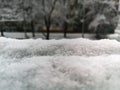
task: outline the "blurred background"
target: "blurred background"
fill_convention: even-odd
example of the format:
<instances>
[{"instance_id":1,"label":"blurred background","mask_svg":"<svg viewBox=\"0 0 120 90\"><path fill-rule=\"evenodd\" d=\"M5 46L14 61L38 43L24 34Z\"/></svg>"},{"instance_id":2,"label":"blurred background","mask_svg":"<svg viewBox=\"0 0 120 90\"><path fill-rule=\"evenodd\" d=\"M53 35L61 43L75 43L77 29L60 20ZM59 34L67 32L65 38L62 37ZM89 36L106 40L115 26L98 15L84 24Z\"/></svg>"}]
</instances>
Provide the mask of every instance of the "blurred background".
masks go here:
<instances>
[{"instance_id":1,"label":"blurred background","mask_svg":"<svg viewBox=\"0 0 120 90\"><path fill-rule=\"evenodd\" d=\"M111 34L118 35L120 31L119 32L120 27L119 22L119 15L120 11L119 6L119 0L0 0L0 26L1 36L23 39L26 38L37 38L50 39L71 38L80 38L80 37L84 38L101 39L108 38L107 34L108 35Z\"/></svg>"}]
</instances>

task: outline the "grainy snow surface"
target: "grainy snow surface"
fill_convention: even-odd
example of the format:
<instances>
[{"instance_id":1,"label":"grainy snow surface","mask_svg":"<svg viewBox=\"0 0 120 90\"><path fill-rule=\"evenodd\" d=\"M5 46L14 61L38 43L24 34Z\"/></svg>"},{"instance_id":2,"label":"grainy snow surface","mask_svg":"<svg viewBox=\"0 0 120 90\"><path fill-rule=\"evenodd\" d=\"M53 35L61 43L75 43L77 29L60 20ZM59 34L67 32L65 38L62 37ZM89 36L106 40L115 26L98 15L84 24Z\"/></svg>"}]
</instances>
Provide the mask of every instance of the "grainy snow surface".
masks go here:
<instances>
[{"instance_id":1,"label":"grainy snow surface","mask_svg":"<svg viewBox=\"0 0 120 90\"><path fill-rule=\"evenodd\" d=\"M99 40L101 41L94 40L94 41L86 39L81 39L83 38L78 39L64 40L66 39L60 40L51 40L49 41L40 39L32 40L34 39L26 40L18 40L14 39L0 38L0 90L120 90L120 43L114 40Z\"/></svg>"}]
</instances>

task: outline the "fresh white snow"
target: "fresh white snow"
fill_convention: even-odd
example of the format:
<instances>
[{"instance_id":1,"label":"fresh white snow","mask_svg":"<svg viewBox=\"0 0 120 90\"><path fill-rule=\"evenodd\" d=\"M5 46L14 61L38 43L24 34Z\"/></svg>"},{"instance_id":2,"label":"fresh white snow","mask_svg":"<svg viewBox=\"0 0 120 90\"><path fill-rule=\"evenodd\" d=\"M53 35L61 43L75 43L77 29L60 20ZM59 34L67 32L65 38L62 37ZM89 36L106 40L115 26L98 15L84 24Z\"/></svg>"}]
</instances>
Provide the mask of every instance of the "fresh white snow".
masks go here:
<instances>
[{"instance_id":1,"label":"fresh white snow","mask_svg":"<svg viewBox=\"0 0 120 90\"><path fill-rule=\"evenodd\" d=\"M119 54L120 52L120 43L118 41L114 40L107 40L107 39L96 41L98 40L91 41L93 40L85 39L81 39L83 38L77 39L69 39L53 40L47 41L49 40L35 39L37 40L31 39L27 40L20 40L12 39L0 38L0 55L2 56L20 58L28 57L33 56L69 56L73 55L78 56L95 56L102 55L107 54L105 55L114 54Z\"/></svg>"},{"instance_id":2,"label":"fresh white snow","mask_svg":"<svg viewBox=\"0 0 120 90\"><path fill-rule=\"evenodd\" d=\"M77 39L71 39L65 40L67 39L57 40L48 40L50 41L39 39L20 40L14 39L4 38L0 38L0 90L120 90L120 57L120 42L119 42L115 40L106 40L108 39L96 41L98 40L91 41L93 40L79 38Z\"/></svg>"}]
</instances>

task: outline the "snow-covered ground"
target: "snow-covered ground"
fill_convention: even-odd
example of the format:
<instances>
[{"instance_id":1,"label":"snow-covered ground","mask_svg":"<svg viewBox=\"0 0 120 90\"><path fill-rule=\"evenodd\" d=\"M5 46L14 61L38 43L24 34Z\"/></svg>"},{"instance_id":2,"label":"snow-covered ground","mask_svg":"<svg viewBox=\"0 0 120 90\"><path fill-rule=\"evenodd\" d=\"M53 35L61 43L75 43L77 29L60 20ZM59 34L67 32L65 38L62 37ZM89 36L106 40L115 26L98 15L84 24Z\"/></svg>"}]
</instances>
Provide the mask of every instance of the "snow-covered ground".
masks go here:
<instances>
[{"instance_id":1,"label":"snow-covered ground","mask_svg":"<svg viewBox=\"0 0 120 90\"><path fill-rule=\"evenodd\" d=\"M18 40L12 39L0 38L0 55L5 57L18 58L36 56L69 56L73 55L78 56L96 56L100 55L119 54L120 52L120 43L115 40L101 40L97 41L97 40L92 41L88 39L81 39L83 38L77 39L72 39L64 40L66 39L56 40L50 40L50 41L39 39L33 40L35 39L23 40Z\"/></svg>"},{"instance_id":2,"label":"snow-covered ground","mask_svg":"<svg viewBox=\"0 0 120 90\"><path fill-rule=\"evenodd\" d=\"M120 41L120 19L119 22L114 34L113 34L106 36L110 39L114 39L118 41Z\"/></svg>"},{"instance_id":3,"label":"snow-covered ground","mask_svg":"<svg viewBox=\"0 0 120 90\"><path fill-rule=\"evenodd\" d=\"M25 37L24 32L6 32L4 33L5 37L11 38L24 39L25 39ZM50 39L63 39L64 37L64 33L50 33ZM70 39L74 38L78 38L82 37L81 33L67 33L67 38ZM45 36L41 33L36 32L35 34L35 38L40 38L45 39ZM90 38L91 39L95 38L95 35L93 34L85 34L85 38ZM29 38L33 38L32 35L32 33L27 33L27 35Z\"/></svg>"},{"instance_id":4,"label":"snow-covered ground","mask_svg":"<svg viewBox=\"0 0 120 90\"><path fill-rule=\"evenodd\" d=\"M119 42L115 40L102 40L96 41L98 40L91 41L93 40L79 38L79 39L71 39L65 40L67 39L57 40L50 40L50 41L39 39L33 40L35 39L24 40L10 39L4 38L0 38L0 90L120 90L120 42Z\"/></svg>"},{"instance_id":5,"label":"snow-covered ground","mask_svg":"<svg viewBox=\"0 0 120 90\"><path fill-rule=\"evenodd\" d=\"M26 38L23 32L4 32L5 37L12 38L13 38L16 39L14 38L21 39L25 39ZM120 41L120 28L118 29L119 28L116 29L114 34L108 34L107 37L109 39L113 39L114 41L114 39L118 41ZM64 39L64 34L62 33L50 33L50 39ZM67 33L67 39L71 39L80 38L82 37L82 34L80 33ZM86 38L94 40L96 39L95 36L95 34L91 34L87 33L89 34L85 33L84 36ZM41 33L36 32L35 35L36 40L38 38L46 39L46 37ZM27 33L28 38L33 38L32 35L32 33Z\"/></svg>"}]
</instances>

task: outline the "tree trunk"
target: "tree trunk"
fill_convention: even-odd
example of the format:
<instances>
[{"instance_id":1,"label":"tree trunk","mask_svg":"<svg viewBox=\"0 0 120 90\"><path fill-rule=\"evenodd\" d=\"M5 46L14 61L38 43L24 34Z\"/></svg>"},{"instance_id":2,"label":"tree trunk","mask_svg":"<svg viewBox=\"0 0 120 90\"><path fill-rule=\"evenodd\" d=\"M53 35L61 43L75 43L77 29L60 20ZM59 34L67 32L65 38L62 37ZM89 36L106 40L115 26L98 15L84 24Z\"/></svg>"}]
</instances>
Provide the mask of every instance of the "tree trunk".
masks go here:
<instances>
[{"instance_id":1,"label":"tree trunk","mask_svg":"<svg viewBox=\"0 0 120 90\"><path fill-rule=\"evenodd\" d=\"M64 38L67 38L67 30L65 28L64 33Z\"/></svg>"},{"instance_id":2,"label":"tree trunk","mask_svg":"<svg viewBox=\"0 0 120 90\"><path fill-rule=\"evenodd\" d=\"M34 26L34 22L32 20L31 24L32 34L33 37L35 37L35 33Z\"/></svg>"},{"instance_id":3,"label":"tree trunk","mask_svg":"<svg viewBox=\"0 0 120 90\"><path fill-rule=\"evenodd\" d=\"M24 26L24 32L25 38L28 38L27 31L25 25Z\"/></svg>"},{"instance_id":4,"label":"tree trunk","mask_svg":"<svg viewBox=\"0 0 120 90\"><path fill-rule=\"evenodd\" d=\"M66 22L64 22L64 38L68 37L67 36L67 35L68 23Z\"/></svg>"},{"instance_id":5,"label":"tree trunk","mask_svg":"<svg viewBox=\"0 0 120 90\"><path fill-rule=\"evenodd\" d=\"M25 28L24 30L25 38L28 38L27 34L27 30Z\"/></svg>"},{"instance_id":6,"label":"tree trunk","mask_svg":"<svg viewBox=\"0 0 120 90\"><path fill-rule=\"evenodd\" d=\"M51 21L51 13L48 18L46 17L44 17L45 24L47 31L46 39L49 40L50 33Z\"/></svg>"},{"instance_id":7,"label":"tree trunk","mask_svg":"<svg viewBox=\"0 0 120 90\"><path fill-rule=\"evenodd\" d=\"M84 38L84 26L85 26L83 21L82 30L82 38Z\"/></svg>"},{"instance_id":8,"label":"tree trunk","mask_svg":"<svg viewBox=\"0 0 120 90\"><path fill-rule=\"evenodd\" d=\"M1 36L4 36L4 33L2 29L1 32Z\"/></svg>"},{"instance_id":9,"label":"tree trunk","mask_svg":"<svg viewBox=\"0 0 120 90\"><path fill-rule=\"evenodd\" d=\"M46 39L49 40L50 32L50 28L51 27L47 26L47 32Z\"/></svg>"},{"instance_id":10,"label":"tree trunk","mask_svg":"<svg viewBox=\"0 0 120 90\"><path fill-rule=\"evenodd\" d=\"M4 30L5 22L3 22L1 26L0 24L1 32L1 36L4 36Z\"/></svg>"}]
</instances>

